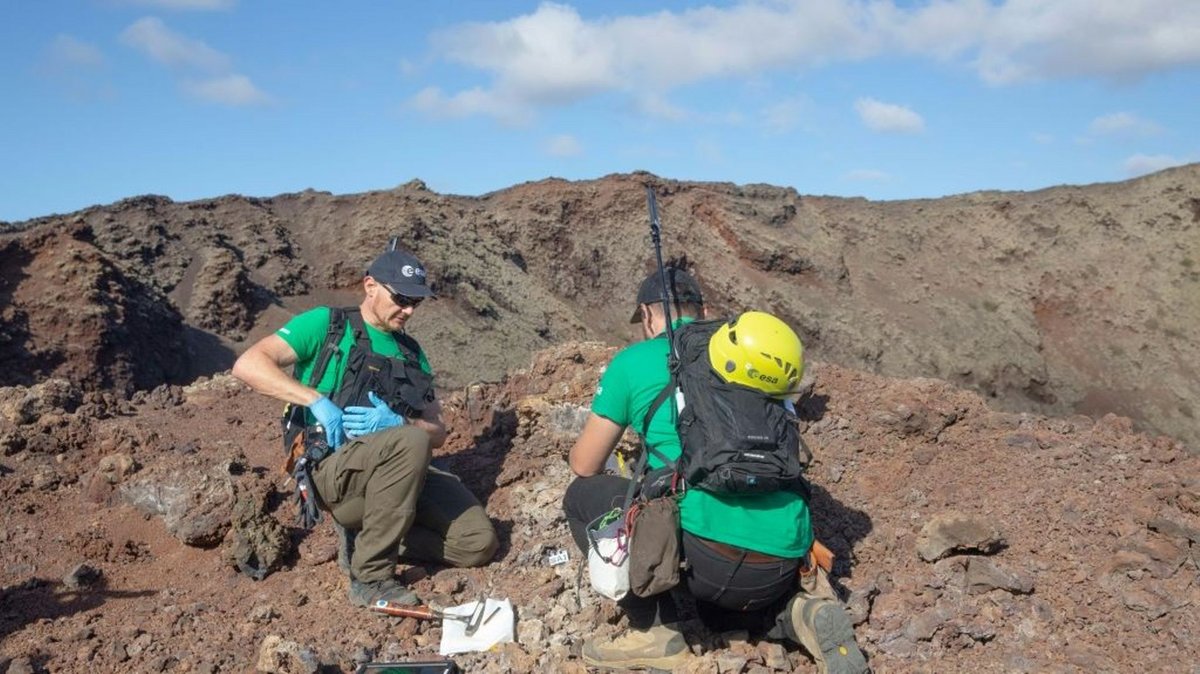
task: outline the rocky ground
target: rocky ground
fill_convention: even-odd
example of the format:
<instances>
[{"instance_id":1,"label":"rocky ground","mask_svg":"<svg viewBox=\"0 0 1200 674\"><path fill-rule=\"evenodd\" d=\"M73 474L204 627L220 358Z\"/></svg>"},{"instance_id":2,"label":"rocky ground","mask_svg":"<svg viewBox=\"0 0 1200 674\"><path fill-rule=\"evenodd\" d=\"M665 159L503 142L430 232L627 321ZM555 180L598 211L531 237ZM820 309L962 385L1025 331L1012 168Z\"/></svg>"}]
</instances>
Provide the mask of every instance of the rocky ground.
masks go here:
<instances>
[{"instance_id":1,"label":"rocky ground","mask_svg":"<svg viewBox=\"0 0 1200 674\"><path fill-rule=\"evenodd\" d=\"M652 184L658 193L665 255L693 268L717 313L753 308L777 313L798 328L811 354L828 362L896 377L933 376L981 393L1002 409L1053 415L1116 413L1200 448L1195 403L1200 397L1200 342L1191 335L1200 319L1200 173L1199 163L1120 183L1055 187L1034 192L981 192L938 199L883 202L804 195L788 187L674 181L639 172L574 183L550 178L474 198L436 194L416 180L390 190L342 196L313 191L263 198L232 196L182 203L149 195L21 223L0 223L0 385L29 385L55 375L92 389L130 392L227 370L237 352L293 314L317 303L357 303L354 289L368 264L394 234L426 262L441 298L424 306L412 329L427 347L445 386L496 380L544 347L570 340L628 341L624 323L638 282L652 266L644 187Z\"/></svg>"},{"instance_id":2,"label":"rocky ground","mask_svg":"<svg viewBox=\"0 0 1200 674\"><path fill-rule=\"evenodd\" d=\"M1121 183L895 202L803 196L791 188L672 181L641 173L573 183L550 178L478 197L438 195L416 180L389 191L339 196L311 191L262 199L236 196L182 203L151 195L0 228L0 672L349 672L361 661L434 655L441 635L437 624L385 618L349 607L328 522L310 533L297 529L278 449L280 404L248 391L226 373L241 348L315 304L356 304L362 271L395 234L430 266L440 297L422 305L412 324L436 368L451 434L438 458L484 501L503 541L497 559L484 569L456 570L413 562L403 574L422 597L444 606L506 596L517 608L517 643L457 659L470 671L580 671L580 640L621 630L621 615L574 579L577 560L558 504L571 476L564 460L603 364L631 335L626 322L637 283L651 268L644 185L658 191L666 255L697 273L716 314L755 308L780 314L802 333L817 380L801 407L805 436L817 457L811 471L817 533L839 556L835 571L876 672L1199 671L1200 432L1195 424L1200 344L1191 334L1200 319L1200 164ZM763 641L760 623L692 620L687 624L698 673L811 671L810 661L795 647ZM547 555L569 549L572 562L552 567Z\"/></svg>"},{"instance_id":3,"label":"rocky ground","mask_svg":"<svg viewBox=\"0 0 1200 674\"><path fill-rule=\"evenodd\" d=\"M997 411L976 394L935 379L891 379L817 362L815 389L801 407L806 438L817 457L811 469L818 536L840 555L835 569L875 672L1193 671L1200 658L1200 564L1200 459L1174 440L1135 433L1128 418L1046 417ZM165 386L124 399L57 380L0 389L0 542L0 671L349 672L361 661L435 655L441 631L435 623L381 617L348 606L328 523L309 533L296 529L279 461L277 406L223 374L182 387ZM620 630L620 614L586 587L575 590L575 553L558 503L571 476L564 460L610 346L572 342L543 350L501 381L445 391L451 437L439 456L484 501L503 542L494 564L470 571L406 564L404 575L423 598L449 606L483 595L514 601L518 642L455 659L469 671L584 671L577 654L582 637ZM811 662L793 646L764 641L758 624L691 624L688 629L697 658L688 672L811 672ZM550 567L547 553L570 549L572 563Z\"/></svg>"}]
</instances>

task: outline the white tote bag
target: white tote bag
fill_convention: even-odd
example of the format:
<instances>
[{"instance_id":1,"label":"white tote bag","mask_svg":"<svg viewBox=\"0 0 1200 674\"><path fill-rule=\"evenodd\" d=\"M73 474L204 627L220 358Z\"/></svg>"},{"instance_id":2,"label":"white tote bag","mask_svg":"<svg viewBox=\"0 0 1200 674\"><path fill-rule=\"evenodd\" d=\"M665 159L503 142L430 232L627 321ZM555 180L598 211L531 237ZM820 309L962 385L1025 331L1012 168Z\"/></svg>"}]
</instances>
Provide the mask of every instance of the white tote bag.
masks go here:
<instances>
[{"instance_id":1,"label":"white tote bag","mask_svg":"<svg viewBox=\"0 0 1200 674\"><path fill-rule=\"evenodd\" d=\"M589 541L588 567L591 584L594 590L603 596L613 600L620 600L629 592L628 556L628 538L624 530L622 517L617 517L598 529L589 529L587 533Z\"/></svg>"}]
</instances>

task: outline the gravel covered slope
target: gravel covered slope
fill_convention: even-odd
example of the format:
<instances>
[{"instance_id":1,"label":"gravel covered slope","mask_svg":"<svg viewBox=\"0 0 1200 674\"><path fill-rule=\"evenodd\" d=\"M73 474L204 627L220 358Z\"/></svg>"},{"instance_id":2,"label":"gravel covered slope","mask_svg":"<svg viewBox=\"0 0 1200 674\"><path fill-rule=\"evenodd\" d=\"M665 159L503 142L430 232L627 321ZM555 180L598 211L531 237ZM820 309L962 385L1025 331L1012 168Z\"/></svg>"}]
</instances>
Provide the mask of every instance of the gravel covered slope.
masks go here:
<instances>
[{"instance_id":1,"label":"gravel covered slope","mask_svg":"<svg viewBox=\"0 0 1200 674\"><path fill-rule=\"evenodd\" d=\"M817 362L815 390L801 407L806 437L816 456L811 473L818 535L840 555L836 568L875 671L1184 671L1200 659L1196 547L1200 533L1200 461L1175 440L1132 433L1128 418L1045 417L996 411L977 395L933 379L891 379ZM0 389L0 508L0 660L13 659L8 671L318 671L350 671L361 659L432 656L441 634L437 625L378 617L348 606L328 525L306 535L290 526L293 514L278 466L277 406L223 375L185 388L163 387L128 402L110 394L88 393L63 381ZM592 386L613 348L575 341L544 350L501 382L450 390L444 396L452 435L440 458L483 500L503 539L497 560L483 569L455 570L417 564L404 569L421 597L448 605L470 601L482 594L511 598L517 607L519 643L458 659L472 671L582 671L577 652L582 637L619 630L619 615L587 588L577 597L573 566L550 567L544 555L571 545L559 504L570 477L564 458L586 410ZM762 641L755 625L718 625L715 632L690 623L697 672L811 671L801 651ZM235 569L238 546L252 546L271 573L258 582Z\"/></svg>"}]
</instances>

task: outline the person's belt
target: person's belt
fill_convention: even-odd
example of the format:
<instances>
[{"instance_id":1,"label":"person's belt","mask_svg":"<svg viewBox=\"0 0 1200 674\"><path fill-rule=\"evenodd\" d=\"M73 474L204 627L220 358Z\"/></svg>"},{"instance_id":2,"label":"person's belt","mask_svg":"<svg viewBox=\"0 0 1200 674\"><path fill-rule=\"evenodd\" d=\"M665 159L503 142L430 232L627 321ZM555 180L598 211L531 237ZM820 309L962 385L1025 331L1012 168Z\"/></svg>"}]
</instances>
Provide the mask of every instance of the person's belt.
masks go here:
<instances>
[{"instance_id":1,"label":"person's belt","mask_svg":"<svg viewBox=\"0 0 1200 674\"><path fill-rule=\"evenodd\" d=\"M712 551L724 558L735 562L741 560L748 563L771 563L796 561L792 558L785 558L761 553L703 538L698 536L694 538Z\"/></svg>"}]
</instances>

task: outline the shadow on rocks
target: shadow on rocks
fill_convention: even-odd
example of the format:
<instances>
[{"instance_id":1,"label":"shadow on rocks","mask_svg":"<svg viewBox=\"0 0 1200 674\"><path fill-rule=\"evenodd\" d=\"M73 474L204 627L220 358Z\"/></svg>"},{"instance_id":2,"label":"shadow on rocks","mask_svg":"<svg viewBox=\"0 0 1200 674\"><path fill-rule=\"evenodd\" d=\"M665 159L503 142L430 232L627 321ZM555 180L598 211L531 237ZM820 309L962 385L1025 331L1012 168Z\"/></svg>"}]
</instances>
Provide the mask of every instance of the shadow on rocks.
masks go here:
<instances>
[{"instance_id":1,"label":"shadow on rocks","mask_svg":"<svg viewBox=\"0 0 1200 674\"><path fill-rule=\"evenodd\" d=\"M30 624L43 620L52 621L100 607L109 598L147 597L156 593L150 590L134 591L107 590L102 578L87 586L74 590L62 583L34 577L18 585L0 589L0 641Z\"/></svg>"},{"instance_id":2,"label":"shadow on rocks","mask_svg":"<svg viewBox=\"0 0 1200 674\"><path fill-rule=\"evenodd\" d=\"M497 479L503 470L505 461L512 447L518 424L515 409L497 410L492 416L489 425L474 436L469 446L454 454L435 458L433 464L456 475L485 506L493 492L500 486Z\"/></svg>"},{"instance_id":3,"label":"shadow on rocks","mask_svg":"<svg viewBox=\"0 0 1200 674\"><path fill-rule=\"evenodd\" d=\"M514 526L513 520L497 519L493 517L491 521L495 530L498 542L498 548L492 559L492 563L498 562L506 558L512 548L512 533Z\"/></svg>"},{"instance_id":4,"label":"shadow on rocks","mask_svg":"<svg viewBox=\"0 0 1200 674\"><path fill-rule=\"evenodd\" d=\"M832 575L836 587L836 578L852 576L854 560L854 547L870 533L873 527L872 520L866 512L849 506L841 502L827 490L818 484L811 484L811 497L809 505L815 536L824 544L833 551L836 557Z\"/></svg>"},{"instance_id":5,"label":"shadow on rocks","mask_svg":"<svg viewBox=\"0 0 1200 674\"><path fill-rule=\"evenodd\" d=\"M828 406L829 396L822 394L811 394L803 398L796 411L799 418L804 422L813 423L819 421L823 418Z\"/></svg>"},{"instance_id":6,"label":"shadow on rocks","mask_svg":"<svg viewBox=\"0 0 1200 674\"><path fill-rule=\"evenodd\" d=\"M813 527L817 538L835 553L836 558L832 576L836 587L836 577L849 577L852 573L854 546L869 534L873 527L872 520L866 512L846 505L833 496L830 492L818 484L810 483L811 493L809 504ZM802 421L811 424L822 420L828 408L829 395L813 394L804 397L797 408L797 414Z\"/></svg>"},{"instance_id":7,"label":"shadow on rocks","mask_svg":"<svg viewBox=\"0 0 1200 674\"><path fill-rule=\"evenodd\" d=\"M183 339L189 355L186 376L187 381L193 381L202 376L209 376L231 369L236 358L236 354L221 341L220 337L208 331L185 324L183 331Z\"/></svg>"}]
</instances>

